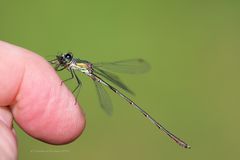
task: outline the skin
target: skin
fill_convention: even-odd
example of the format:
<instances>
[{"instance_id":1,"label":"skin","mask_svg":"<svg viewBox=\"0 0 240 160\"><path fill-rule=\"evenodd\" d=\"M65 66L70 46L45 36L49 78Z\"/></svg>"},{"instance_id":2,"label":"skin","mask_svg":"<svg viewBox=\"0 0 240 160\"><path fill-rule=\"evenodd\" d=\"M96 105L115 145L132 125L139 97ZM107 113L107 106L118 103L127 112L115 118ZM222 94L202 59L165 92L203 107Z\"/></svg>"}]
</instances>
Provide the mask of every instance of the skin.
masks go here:
<instances>
[{"instance_id":1,"label":"skin","mask_svg":"<svg viewBox=\"0 0 240 160\"><path fill-rule=\"evenodd\" d=\"M32 52L27 50L2 41L0 41L0 73L1 77L0 82L0 154L2 159L17 159L17 140L15 132L12 125L14 119L19 126L29 135L41 141L52 144L65 144L71 142L81 135L84 129L85 123L84 115L78 104L75 105L75 101L74 97L64 84L60 86L61 80L56 73L53 68L49 65L47 61L38 55Z\"/></svg>"}]
</instances>

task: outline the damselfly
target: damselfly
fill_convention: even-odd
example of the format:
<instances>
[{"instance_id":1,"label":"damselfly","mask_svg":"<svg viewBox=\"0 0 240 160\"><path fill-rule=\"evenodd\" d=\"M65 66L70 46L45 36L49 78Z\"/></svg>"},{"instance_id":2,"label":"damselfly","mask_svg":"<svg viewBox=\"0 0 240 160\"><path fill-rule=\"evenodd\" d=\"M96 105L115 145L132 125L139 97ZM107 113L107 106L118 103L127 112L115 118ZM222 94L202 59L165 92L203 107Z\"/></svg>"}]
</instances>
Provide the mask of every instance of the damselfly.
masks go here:
<instances>
[{"instance_id":1,"label":"damselfly","mask_svg":"<svg viewBox=\"0 0 240 160\"><path fill-rule=\"evenodd\" d=\"M190 146L182 140L173 134L164 127L150 116L150 115L124 94L104 80L108 80L117 86L130 93L133 93L125 84L121 82L117 76L110 72L110 70L118 72L135 73L140 73L145 72L149 69L149 65L144 60L140 59L135 59L123 61L118 61L110 63L91 63L88 61L75 58L71 52L67 52L59 55L57 55L55 59L48 61L55 66L55 70L60 71L66 69L71 73L71 77L62 81L62 83L75 78L77 82L77 86L73 89L72 93L76 92L76 101L79 94L80 88L82 84L75 71L79 71L92 79L96 87L100 102L102 108L110 115L112 111L112 105L109 97L103 86L107 87L115 93L117 94L125 100L131 105L138 110L156 126L166 134L178 144L185 148L190 148Z\"/></svg>"}]
</instances>

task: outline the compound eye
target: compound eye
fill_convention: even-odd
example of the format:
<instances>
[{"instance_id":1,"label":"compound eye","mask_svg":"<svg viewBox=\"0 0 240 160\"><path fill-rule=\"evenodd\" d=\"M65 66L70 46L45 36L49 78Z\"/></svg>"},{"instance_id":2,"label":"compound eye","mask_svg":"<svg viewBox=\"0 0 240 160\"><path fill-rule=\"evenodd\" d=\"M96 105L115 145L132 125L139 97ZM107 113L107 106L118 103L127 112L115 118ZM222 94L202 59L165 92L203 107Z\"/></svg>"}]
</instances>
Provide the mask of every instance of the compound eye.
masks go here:
<instances>
[{"instance_id":1,"label":"compound eye","mask_svg":"<svg viewBox=\"0 0 240 160\"><path fill-rule=\"evenodd\" d=\"M65 58L71 60L72 59L72 55L69 53L68 52L65 56Z\"/></svg>"}]
</instances>

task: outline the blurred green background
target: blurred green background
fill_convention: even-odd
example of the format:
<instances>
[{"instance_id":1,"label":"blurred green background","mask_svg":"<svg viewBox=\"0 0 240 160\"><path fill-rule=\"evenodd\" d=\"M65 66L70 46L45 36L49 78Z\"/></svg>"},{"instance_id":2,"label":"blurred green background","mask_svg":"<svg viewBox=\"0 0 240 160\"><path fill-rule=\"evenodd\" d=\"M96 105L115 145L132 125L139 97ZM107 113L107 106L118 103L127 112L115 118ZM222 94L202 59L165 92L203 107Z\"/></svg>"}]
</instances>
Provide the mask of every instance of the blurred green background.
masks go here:
<instances>
[{"instance_id":1,"label":"blurred green background","mask_svg":"<svg viewBox=\"0 0 240 160\"><path fill-rule=\"evenodd\" d=\"M196 160L209 159L238 159L240 149L239 142L240 126L239 128L240 97L240 1L226 0L190 1L128 0L117 1L105 0L99 1L95 0L63 1L64 0L40 1L8 1L0 0L0 39L23 47L33 51L44 57L61 52L72 51L80 58L95 62L110 61L134 58L143 58L151 64L151 72L141 75L120 75L130 88L136 92L136 97L129 96L170 130L190 144L193 149L187 150L179 147L135 110L130 107L126 102L114 94L110 93L114 106L114 114L110 117L105 114L99 106L97 95L93 84L88 78L80 76L84 84L79 98L86 114L87 126L82 136L70 144L59 146L51 145L40 142L28 136L16 126L17 130L19 147L19 160L30 159L37 160L44 159L89 159L108 160L136 159L140 160L149 159L192 159ZM67 76L66 72L60 76ZM74 87L72 82L69 87Z\"/></svg>"}]
</instances>

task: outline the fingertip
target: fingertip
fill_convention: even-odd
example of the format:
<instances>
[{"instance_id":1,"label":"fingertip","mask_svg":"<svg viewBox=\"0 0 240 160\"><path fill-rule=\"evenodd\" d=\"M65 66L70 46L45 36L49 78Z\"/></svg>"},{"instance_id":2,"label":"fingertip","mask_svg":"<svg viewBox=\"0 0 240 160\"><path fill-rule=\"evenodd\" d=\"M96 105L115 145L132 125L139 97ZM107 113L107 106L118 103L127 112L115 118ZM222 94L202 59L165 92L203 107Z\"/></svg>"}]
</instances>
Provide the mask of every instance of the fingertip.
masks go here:
<instances>
[{"instance_id":1,"label":"fingertip","mask_svg":"<svg viewBox=\"0 0 240 160\"><path fill-rule=\"evenodd\" d=\"M56 73L46 60L34 53L25 49L0 41L0 75L6 75L6 77L1 79L0 84L6 88L4 92L0 91L0 105L11 105L12 112L15 120L26 133L35 138L48 143L57 144L64 144L72 141L82 134L85 126L85 118L82 109L77 105L75 105L75 98L65 85L60 85L61 81ZM7 56L2 55L3 52ZM8 69L10 69L10 73Z\"/></svg>"},{"instance_id":2,"label":"fingertip","mask_svg":"<svg viewBox=\"0 0 240 160\"><path fill-rule=\"evenodd\" d=\"M61 81L53 68L49 64L49 63L40 57L34 54L29 54L27 58L32 60L26 62L28 67L26 68L21 86L18 94L16 98L17 103L15 105L13 111L15 118L20 125L27 133L36 138L48 143L55 144L63 144L68 143L80 136L84 129L85 124L85 120L83 112L79 106L75 104L75 99L71 92L65 85L61 85Z\"/></svg>"}]
</instances>

